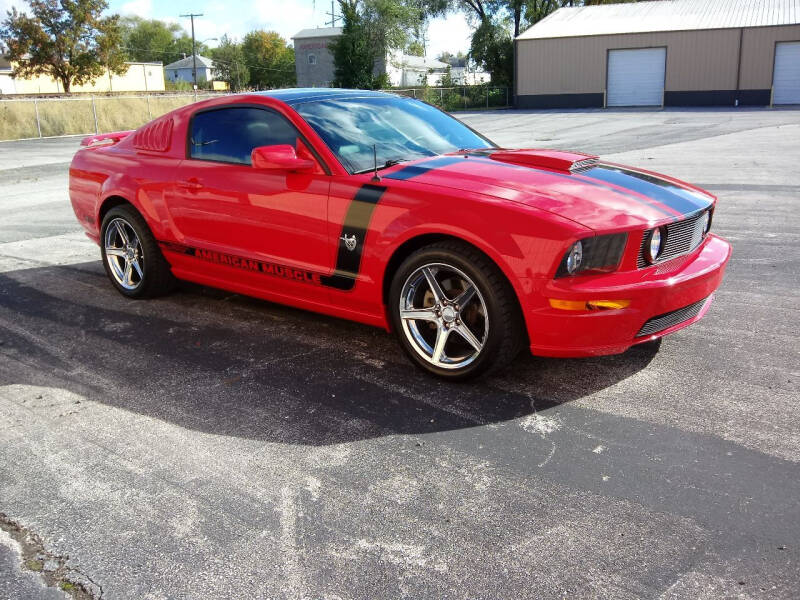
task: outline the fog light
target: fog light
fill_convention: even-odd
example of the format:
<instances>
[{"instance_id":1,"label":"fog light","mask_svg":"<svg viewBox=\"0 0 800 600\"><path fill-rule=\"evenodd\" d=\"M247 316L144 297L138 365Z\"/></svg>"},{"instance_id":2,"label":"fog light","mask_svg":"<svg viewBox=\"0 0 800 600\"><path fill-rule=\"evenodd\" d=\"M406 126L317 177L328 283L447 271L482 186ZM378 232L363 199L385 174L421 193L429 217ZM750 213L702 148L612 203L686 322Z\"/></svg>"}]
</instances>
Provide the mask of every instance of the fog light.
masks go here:
<instances>
[{"instance_id":1,"label":"fog light","mask_svg":"<svg viewBox=\"0 0 800 600\"><path fill-rule=\"evenodd\" d=\"M648 262L653 263L656 261L662 250L663 244L663 237L661 228L656 228L650 232L650 236L645 252Z\"/></svg>"},{"instance_id":2,"label":"fog light","mask_svg":"<svg viewBox=\"0 0 800 600\"><path fill-rule=\"evenodd\" d=\"M711 211L709 210L704 213L703 220L703 235L707 234L710 229L711 219Z\"/></svg>"}]
</instances>

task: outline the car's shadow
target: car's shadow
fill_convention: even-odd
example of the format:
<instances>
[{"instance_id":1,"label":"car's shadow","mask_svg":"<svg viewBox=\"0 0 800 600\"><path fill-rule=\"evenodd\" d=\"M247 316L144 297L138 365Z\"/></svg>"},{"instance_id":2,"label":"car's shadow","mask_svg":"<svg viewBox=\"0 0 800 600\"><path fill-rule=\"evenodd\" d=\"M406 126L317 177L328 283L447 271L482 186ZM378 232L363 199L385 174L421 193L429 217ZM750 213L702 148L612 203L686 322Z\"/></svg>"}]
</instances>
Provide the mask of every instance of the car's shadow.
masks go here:
<instances>
[{"instance_id":1,"label":"car's shadow","mask_svg":"<svg viewBox=\"0 0 800 600\"><path fill-rule=\"evenodd\" d=\"M620 356L578 360L540 359L524 353L501 375L465 384L445 383L420 372L403 356L394 338L382 330L188 284L170 296L152 301L128 301L111 288L98 261L76 265L20 270L0 275L0 386L19 384L67 389L86 398L204 432L276 442L321 445L396 434L422 434L506 421L589 395L615 384L645 368L658 351L658 343L635 348Z\"/></svg>"}]
</instances>

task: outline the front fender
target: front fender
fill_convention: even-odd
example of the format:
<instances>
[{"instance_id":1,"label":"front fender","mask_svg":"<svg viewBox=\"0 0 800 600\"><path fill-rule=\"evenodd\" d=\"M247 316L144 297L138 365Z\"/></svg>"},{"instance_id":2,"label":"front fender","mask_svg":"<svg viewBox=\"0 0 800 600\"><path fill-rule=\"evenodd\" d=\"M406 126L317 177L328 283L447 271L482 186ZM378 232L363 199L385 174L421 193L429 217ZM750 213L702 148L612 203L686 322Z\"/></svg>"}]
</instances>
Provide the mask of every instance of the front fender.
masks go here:
<instances>
[{"instance_id":1,"label":"front fender","mask_svg":"<svg viewBox=\"0 0 800 600\"><path fill-rule=\"evenodd\" d=\"M551 273L562 256L565 241L590 230L567 219L518 203L483 196L459 197L428 191L419 199L410 198L407 191L394 190L386 196L385 207L377 213L374 263L364 271L372 271L375 282L380 282L381 293L397 262L393 259L398 252L402 253L414 239L432 235L446 236L462 240L476 247L494 261L510 283L522 305L526 305L526 299L538 287L533 283Z\"/></svg>"}]
</instances>

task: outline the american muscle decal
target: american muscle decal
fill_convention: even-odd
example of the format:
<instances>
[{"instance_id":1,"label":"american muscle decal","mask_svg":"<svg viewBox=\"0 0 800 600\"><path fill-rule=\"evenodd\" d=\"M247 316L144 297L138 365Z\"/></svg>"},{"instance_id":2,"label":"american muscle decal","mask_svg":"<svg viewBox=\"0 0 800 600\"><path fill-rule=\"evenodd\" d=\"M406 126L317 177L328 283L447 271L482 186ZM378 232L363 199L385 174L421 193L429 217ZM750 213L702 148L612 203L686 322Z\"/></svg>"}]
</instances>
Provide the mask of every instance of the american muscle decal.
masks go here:
<instances>
[{"instance_id":1,"label":"american muscle decal","mask_svg":"<svg viewBox=\"0 0 800 600\"><path fill-rule=\"evenodd\" d=\"M335 271L330 275L299 269L276 263L266 262L165 241L159 242L163 249L172 252L189 255L205 261L309 284L330 287L343 291L353 290L360 267L366 233L375 207L386 188L376 184L365 184L358 191L348 208L340 235ZM347 239L356 241L354 246L348 247Z\"/></svg>"},{"instance_id":2,"label":"american muscle decal","mask_svg":"<svg viewBox=\"0 0 800 600\"><path fill-rule=\"evenodd\" d=\"M310 271L295 268L275 263L260 261L243 257L221 253L209 250L197 248L171 242L158 242L164 250L187 255L213 263L241 269L252 272L256 272L266 275L317 285L321 284L321 274Z\"/></svg>"}]
</instances>

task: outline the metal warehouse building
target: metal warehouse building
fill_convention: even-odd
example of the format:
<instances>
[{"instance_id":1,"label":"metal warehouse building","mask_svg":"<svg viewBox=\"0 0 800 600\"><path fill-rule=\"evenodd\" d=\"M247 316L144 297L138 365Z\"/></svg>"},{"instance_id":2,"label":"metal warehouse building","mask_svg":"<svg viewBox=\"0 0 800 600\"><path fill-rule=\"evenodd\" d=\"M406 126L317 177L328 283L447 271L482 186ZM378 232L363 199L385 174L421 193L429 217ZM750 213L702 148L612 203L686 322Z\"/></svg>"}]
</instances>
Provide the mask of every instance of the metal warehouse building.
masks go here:
<instances>
[{"instance_id":1,"label":"metal warehouse building","mask_svg":"<svg viewBox=\"0 0 800 600\"><path fill-rule=\"evenodd\" d=\"M517 37L515 58L517 107L524 108L643 106L762 105L800 104L800 0L661 0L663 1L561 8Z\"/></svg>"}]
</instances>

